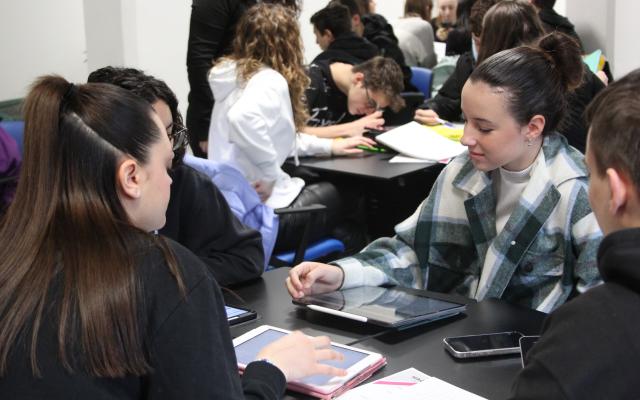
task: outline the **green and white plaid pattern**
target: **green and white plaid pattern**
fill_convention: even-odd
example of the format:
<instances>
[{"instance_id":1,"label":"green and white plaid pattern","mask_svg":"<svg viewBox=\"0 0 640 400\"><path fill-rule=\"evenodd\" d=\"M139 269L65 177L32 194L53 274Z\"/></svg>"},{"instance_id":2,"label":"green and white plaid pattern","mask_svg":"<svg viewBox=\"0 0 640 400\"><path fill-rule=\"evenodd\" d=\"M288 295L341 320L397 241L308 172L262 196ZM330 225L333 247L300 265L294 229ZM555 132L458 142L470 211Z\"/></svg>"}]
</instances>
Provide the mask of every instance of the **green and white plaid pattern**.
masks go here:
<instances>
[{"instance_id":1,"label":"green and white plaid pattern","mask_svg":"<svg viewBox=\"0 0 640 400\"><path fill-rule=\"evenodd\" d=\"M396 237L377 239L357 255L334 262L345 270L345 287L388 283L443 292L457 293L480 300L487 298L499 298L546 312L551 311L566 301L574 289L581 293L600 282L595 258L602 235L588 203L588 182L582 154L568 146L564 137L555 134L546 137L529 182L503 230L498 236L495 227L496 200L490 174L475 170L466 152L451 162L439 176L430 194L411 217L396 226ZM486 258L487 265L494 263L494 272L486 287L477 287Z\"/></svg>"}]
</instances>

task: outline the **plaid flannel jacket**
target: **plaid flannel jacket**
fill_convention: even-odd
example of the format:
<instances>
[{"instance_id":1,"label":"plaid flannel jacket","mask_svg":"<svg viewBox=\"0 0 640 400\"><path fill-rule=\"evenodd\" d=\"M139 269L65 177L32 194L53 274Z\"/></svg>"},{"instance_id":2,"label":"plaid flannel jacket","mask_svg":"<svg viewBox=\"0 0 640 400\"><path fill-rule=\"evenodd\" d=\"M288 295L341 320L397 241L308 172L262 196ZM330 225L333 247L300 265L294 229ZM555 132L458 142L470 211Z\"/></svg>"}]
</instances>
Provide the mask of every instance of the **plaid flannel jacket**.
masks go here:
<instances>
[{"instance_id":1,"label":"plaid flannel jacket","mask_svg":"<svg viewBox=\"0 0 640 400\"><path fill-rule=\"evenodd\" d=\"M582 154L568 145L565 138L556 133L546 137L527 186L502 231L496 232L496 198L490 174L474 169L467 152L453 160L441 173L429 195L412 216L395 227L396 235L391 238L381 238L373 242L358 254L335 262L346 272L343 287L390 283L410 287L460 294L480 300L487 298L499 298L546 312L551 311L566 301L574 289L581 293L601 282L596 263L597 249L601 240L601 233L588 202L588 180ZM478 286L485 259L496 267L485 288Z\"/></svg>"}]
</instances>

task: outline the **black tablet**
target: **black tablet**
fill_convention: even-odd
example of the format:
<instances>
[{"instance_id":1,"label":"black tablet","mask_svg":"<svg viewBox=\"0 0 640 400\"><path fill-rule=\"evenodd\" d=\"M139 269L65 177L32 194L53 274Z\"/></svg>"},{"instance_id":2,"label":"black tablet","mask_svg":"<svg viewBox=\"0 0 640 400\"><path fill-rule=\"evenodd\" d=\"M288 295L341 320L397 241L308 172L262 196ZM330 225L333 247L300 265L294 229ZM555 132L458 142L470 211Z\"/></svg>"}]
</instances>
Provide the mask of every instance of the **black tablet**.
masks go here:
<instances>
[{"instance_id":1,"label":"black tablet","mask_svg":"<svg viewBox=\"0 0 640 400\"><path fill-rule=\"evenodd\" d=\"M338 316L385 327L405 328L457 315L465 310L467 305L471 300L462 299L458 296L452 296L432 292L396 287L388 288L373 286L359 287L321 294L306 296L300 299L294 299L292 303L314 310Z\"/></svg>"},{"instance_id":2,"label":"black tablet","mask_svg":"<svg viewBox=\"0 0 640 400\"><path fill-rule=\"evenodd\" d=\"M257 314L255 311L244 308L232 306L225 305L225 309L229 325L235 325L247 321L252 320L257 318Z\"/></svg>"}]
</instances>

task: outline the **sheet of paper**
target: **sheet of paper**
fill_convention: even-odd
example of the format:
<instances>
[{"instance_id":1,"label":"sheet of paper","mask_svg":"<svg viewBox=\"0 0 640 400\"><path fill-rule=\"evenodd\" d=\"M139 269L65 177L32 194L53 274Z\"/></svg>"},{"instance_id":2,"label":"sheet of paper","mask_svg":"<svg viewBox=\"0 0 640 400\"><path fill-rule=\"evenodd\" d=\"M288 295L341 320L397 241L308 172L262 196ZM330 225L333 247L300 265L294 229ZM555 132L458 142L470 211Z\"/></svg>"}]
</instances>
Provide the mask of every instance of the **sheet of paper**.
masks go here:
<instances>
[{"instance_id":1,"label":"sheet of paper","mask_svg":"<svg viewBox=\"0 0 640 400\"><path fill-rule=\"evenodd\" d=\"M430 127L422 125L414 121L393 129L377 136L375 140L397 151L403 155L415 158L436 161L452 158L467 150L460 142L448 139L443 136Z\"/></svg>"},{"instance_id":2,"label":"sheet of paper","mask_svg":"<svg viewBox=\"0 0 640 400\"><path fill-rule=\"evenodd\" d=\"M446 43L442 42L434 42L434 51L437 57L437 60L440 61L445 57L446 53Z\"/></svg>"},{"instance_id":3,"label":"sheet of paper","mask_svg":"<svg viewBox=\"0 0 640 400\"><path fill-rule=\"evenodd\" d=\"M433 165L437 163L438 162L427 160L414 158L400 155L395 156L389 160L389 163L419 163L427 165Z\"/></svg>"},{"instance_id":4,"label":"sheet of paper","mask_svg":"<svg viewBox=\"0 0 640 400\"><path fill-rule=\"evenodd\" d=\"M436 378L427 375L414 368L410 368L405 370L351 390L339 397L340 400L393 400L397 399L408 400L487 400L469 392Z\"/></svg>"}]
</instances>

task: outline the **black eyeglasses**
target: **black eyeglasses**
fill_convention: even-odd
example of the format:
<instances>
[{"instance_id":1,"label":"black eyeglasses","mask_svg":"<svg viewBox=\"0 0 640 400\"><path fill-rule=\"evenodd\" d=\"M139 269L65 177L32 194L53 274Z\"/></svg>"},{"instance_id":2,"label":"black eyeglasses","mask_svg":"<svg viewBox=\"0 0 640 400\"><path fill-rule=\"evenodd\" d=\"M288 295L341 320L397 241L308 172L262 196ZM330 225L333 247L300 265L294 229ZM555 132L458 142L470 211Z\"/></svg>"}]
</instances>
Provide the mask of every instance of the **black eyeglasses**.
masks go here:
<instances>
[{"instance_id":1,"label":"black eyeglasses","mask_svg":"<svg viewBox=\"0 0 640 400\"><path fill-rule=\"evenodd\" d=\"M169 138L172 142L172 148L174 152L186 146L188 141L188 137L187 128L181 125L175 124L173 126L172 132L168 134Z\"/></svg>"},{"instance_id":2,"label":"black eyeglasses","mask_svg":"<svg viewBox=\"0 0 640 400\"><path fill-rule=\"evenodd\" d=\"M364 87L367 100L367 107L374 110L379 110L380 108L375 100L371 98L368 90L367 86L362 86Z\"/></svg>"}]
</instances>

